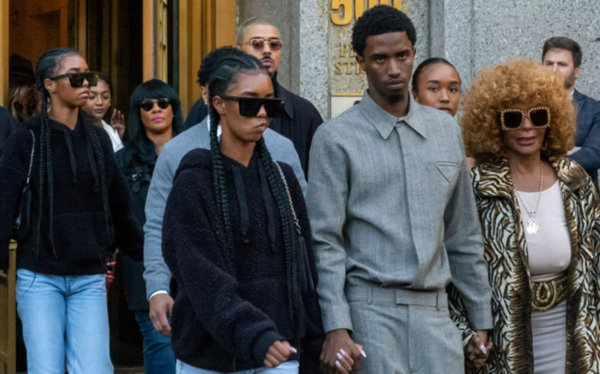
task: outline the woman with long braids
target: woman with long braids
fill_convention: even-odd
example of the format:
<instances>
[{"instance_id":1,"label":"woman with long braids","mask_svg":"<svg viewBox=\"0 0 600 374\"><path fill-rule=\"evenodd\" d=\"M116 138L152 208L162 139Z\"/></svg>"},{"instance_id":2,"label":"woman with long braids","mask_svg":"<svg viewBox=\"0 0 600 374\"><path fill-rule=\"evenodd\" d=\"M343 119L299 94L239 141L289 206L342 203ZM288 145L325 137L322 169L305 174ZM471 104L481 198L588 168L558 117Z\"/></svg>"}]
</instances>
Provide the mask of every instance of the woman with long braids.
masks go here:
<instances>
[{"instance_id":1,"label":"woman with long braids","mask_svg":"<svg viewBox=\"0 0 600 374\"><path fill-rule=\"evenodd\" d=\"M90 72L84 59L72 49L53 49L43 54L37 63L36 76L42 104L41 114L30 118L10 137L0 160L0 213L0 266L6 270L8 263L8 248L11 237L16 237L18 242L17 271L17 304L28 355L28 374L64 373L65 354L69 373L113 373L109 352L109 330L105 283L106 265L116 245L133 258L140 260L143 252L143 234L130 209L131 199L125 178L120 172L112 154L112 145L105 131L92 123L80 109L89 97L89 87L97 83L97 75ZM20 221L19 230L14 230L18 216ZM30 200L22 191L31 190ZM24 199L30 202L30 209L23 203Z\"/></svg>"},{"instance_id":2,"label":"woman with long braids","mask_svg":"<svg viewBox=\"0 0 600 374\"><path fill-rule=\"evenodd\" d=\"M323 334L319 307L314 287L316 280L308 216L299 185L291 168L286 164L274 163L262 137L272 118L281 114L284 101L275 98L271 79L259 60L251 56L233 56L222 61L209 82L209 111L211 118L211 150L193 150L184 157L176 174L173 187L166 206L163 229L163 255L179 286L172 317L172 338L179 373L299 373L317 373Z\"/></svg>"},{"instance_id":3,"label":"woman with long braids","mask_svg":"<svg viewBox=\"0 0 600 374\"><path fill-rule=\"evenodd\" d=\"M159 154L166 143L183 131L184 127L179 98L176 92L166 83L157 79L153 79L140 84L131 95L128 128L130 141L115 155L117 162L127 179L133 196L133 212L140 225L144 225L146 220L145 207L150 183ZM136 320L144 337L144 367L147 374L164 374L175 373L175 360L170 337L162 334L155 329L149 314L149 305L146 295L146 285L143 278L144 264L133 260L125 254L120 261L125 295L129 309L135 313Z\"/></svg>"}]
</instances>

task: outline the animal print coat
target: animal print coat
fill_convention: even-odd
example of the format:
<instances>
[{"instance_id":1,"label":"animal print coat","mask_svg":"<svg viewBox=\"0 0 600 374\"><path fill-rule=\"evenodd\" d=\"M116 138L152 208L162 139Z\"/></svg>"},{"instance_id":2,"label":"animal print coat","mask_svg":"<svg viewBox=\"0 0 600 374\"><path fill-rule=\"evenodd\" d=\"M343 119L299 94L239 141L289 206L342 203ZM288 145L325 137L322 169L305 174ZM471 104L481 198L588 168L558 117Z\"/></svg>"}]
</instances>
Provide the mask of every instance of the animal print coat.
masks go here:
<instances>
[{"instance_id":1,"label":"animal print coat","mask_svg":"<svg viewBox=\"0 0 600 374\"><path fill-rule=\"evenodd\" d=\"M493 292L492 308L494 328L490 335L494 346L487 365L477 373L533 373L534 365L531 324L532 302L528 252L518 204L508 164L505 158L499 165L483 164L473 169L472 176L485 246L485 258L488 264L490 282ZM564 157L552 164L558 176L567 224L571 239L572 258L568 271L567 318L567 355L566 374L592 373L600 374L599 358L600 328L598 317L600 294L598 284L598 253L600 238L600 223L596 192L590 179L582 167ZM450 315L461 331L469 333L470 329L464 307L458 291L451 287L450 294Z\"/></svg>"}]
</instances>

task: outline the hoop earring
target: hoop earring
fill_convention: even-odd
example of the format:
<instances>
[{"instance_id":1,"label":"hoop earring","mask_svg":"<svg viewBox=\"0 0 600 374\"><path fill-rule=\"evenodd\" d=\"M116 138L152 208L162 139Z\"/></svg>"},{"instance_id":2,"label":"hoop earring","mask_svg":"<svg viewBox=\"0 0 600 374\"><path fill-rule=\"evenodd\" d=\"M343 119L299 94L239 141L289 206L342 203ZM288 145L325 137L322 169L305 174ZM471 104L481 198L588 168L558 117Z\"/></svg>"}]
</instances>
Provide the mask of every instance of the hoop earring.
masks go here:
<instances>
[{"instance_id":1,"label":"hoop earring","mask_svg":"<svg viewBox=\"0 0 600 374\"><path fill-rule=\"evenodd\" d=\"M548 143L546 139L543 142L543 144L541 148L542 151L543 149L543 151L547 150L548 146Z\"/></svg>"}]
</instances>

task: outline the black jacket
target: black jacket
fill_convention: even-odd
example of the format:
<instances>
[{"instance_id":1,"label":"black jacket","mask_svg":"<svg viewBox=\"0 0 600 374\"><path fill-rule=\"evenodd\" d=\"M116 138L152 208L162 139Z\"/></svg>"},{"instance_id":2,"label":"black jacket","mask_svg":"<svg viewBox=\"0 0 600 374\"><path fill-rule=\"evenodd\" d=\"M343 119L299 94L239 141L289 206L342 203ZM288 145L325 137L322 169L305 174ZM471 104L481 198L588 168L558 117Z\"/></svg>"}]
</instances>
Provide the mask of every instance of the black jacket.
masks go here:
<instances>
[{"instance_id":1,"label":"black jacket","mask_svg":"<svg viewBox=\"0 0 600 374\"><path fill-rule=\"evenodd\" d=\"M208 115L208 108L204 102L205 101L201 98L196 101L190 109L186 118L185 123L185 129L188 129L198 124L204 120Z\"/></svg>"},{"instance_id":2,"label":"black jacket","mask_svg":"<svg viewBox=\"0 0 600 374\"><path fill-rule=\"evenodd\" d=\"M289 91L280 85L274 76L273 81L274 88L277 97L285 100L285 113L283 117L277 118L273 118L269 127L280 134L291 140L299 156L302 167L306 177L308 178L309 160L309 155L314 135L317 129L323 122L322 117L312 103L305 99Z\"/></svg>"},{"instance_id":3,"label":"black jacket","mask_svg":"<svg viewBox=\"0 0 600 374\"><path fill-rule=\"evenodd\" d=\"M2 150L5 142L10 136L18 127L18 123L14 117L5 109L2 107L0 107L0 155L2 154Z\"/></svg>"},{"instance_id":4,"label":"black jacket","mask_svg":"<svg viewBox=\"0 0 600 374\"><path fill-rule=\"evenodd\" d=\"M2 194L0 201L0 267L6 268L8 264L8 249L17 213L21 190L26 179L33 139L29 129L35 134L35 153L31 179L32 201L32 233L18 243L17 267L51 275L92 275L106 272L105 262L114 249L114 240L122 250L140 261L143 255L143 231L131 213L131 196L125 180L114 160L111 142L103 128L94 127L104 152L110 214L114 229L114 237L110 236L105 224L98 172L91 147L86 140L82 123L78 122L73 130L58 122L50 121L52 160L52 169L54 177L53 249L49 239L48 204L44 206L39 254L36 250L37 224L39 215L40 126L42 118L34 116L23 123L6 142L0 161L0 190ZM48 202L47 188L45 188L46 202Z\"/></svg>"},{"instance_id":5,"label":"black jacket","mask_svg":"<svg viewBox=\"0 0 600 374\"><path fill-rule=\"evenodd\" d=\"M285 251L277 207L268 206L263 196L271 196L266 181L259 173L260 158L256 152L247 168L224 156L224 161L234 253L232 257L226 254L215 233L219 228L217 221L218 214L214 196L211 155L210 151L197 149L190 152L184 157L176 174L173 187L166 206L163 229L163 255L179 286L179 293L175 301L172 319L172 341L176 357L189 365L219 372L233 372L264 367L263 360L269 347L277 340L286 340L299 350L302 373L317 373L323 335L320 312L316 292L312 291L302 296L297 322L293 324L289 316ZM315 284L316 277L307 212L300 188L289 165L282 164L305 238ZM234 180L233 168L240 172ZM240 212L248 212L246 222ZM292 356L289 360L297 360L298 356Z\"/></svg>"},{"instance_id":6,"label":"black jacket","mask_svg":"<svg viewBox=\"0 0 600 374\"><path fill-rule=\"evenodd\" d=\"M142 228L145 223L145 205L154 167L153 164L144 163L137 155L134 149L127 143L124 148L117 152L115 156L118 165L126 179L132 194L132 213ZM123 254L118 262L119 270L118 276L120 276L123 282L125 297L130 311L144 311L149 309L149 304L146 298L146 293L145 282L143 278L144 266L142 262L133 260L130 256Z\"/></svg>"}]
</instances>

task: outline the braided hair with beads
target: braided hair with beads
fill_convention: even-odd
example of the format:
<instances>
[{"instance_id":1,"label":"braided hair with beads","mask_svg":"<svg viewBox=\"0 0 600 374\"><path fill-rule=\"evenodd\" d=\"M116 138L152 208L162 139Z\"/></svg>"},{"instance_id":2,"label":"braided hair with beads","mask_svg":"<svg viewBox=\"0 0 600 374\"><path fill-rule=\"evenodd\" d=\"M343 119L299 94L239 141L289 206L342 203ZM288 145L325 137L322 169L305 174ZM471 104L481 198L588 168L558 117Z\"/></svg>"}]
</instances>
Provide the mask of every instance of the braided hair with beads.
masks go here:
<instances>
[{"instance_id":1,"label":"braided hair with beads","mask_svg":"<svg viewBox=\"0 0 600 374\"><path fill-rule=\"evenodd\" d=\"M233 274L235 273L233 257L234 252L230 216L230 212L223 160L217 133L217 129L220 124L220 116L213 105L213 101L216 96L225 96L232 85L236 83L240 74L255 75L268 73L257 58L249 55L225 57L210 78L209 83L209 111L211 127L210 132L210 146L212 157L214 190L219 216L220 229L216 234L226 251L229 269ZM279 212L283 237L286 262L286 268L288 299L289 314L292 321L296 320L301 296L298 278L298 255L296 245L296 234L293 217L285 187L263 138L257 142L260 159L266 175L268 184Z\"/></svg>"},{"instance_id":2,"label":"braided hair with beads","mask_svg":"<svg viewBox=\"0 0 600 374\"><path fill-rule=\"evenodd\" d=\"M45 88L45 81L57 75L63 58L79 54L75 50L67 48L59 48L50 50L41 55L36 66L36 78L37 86L41 96L41 120L40 137L39 202L40 212L37 225L36 249L39 253L41 233L41 225L44 215L44 205L48 207L47 217L49 224L49 231L48 235L55 258L57 256L56 249L53 242L54 178L52 158L50 120L48 114L48 104L51 100L49 91ZM79 109L78 120L82 123L87 147L91 147L98 172L99 181L95 184L94 190L101 193L107 238L112 238L113 230L111 222L108 195L108 186L106 174L106 164L105 155L91 118L88 117ZM48 190L46 194L45 187ZM46 204L45 197L48 200ZM100 260L106 260L101 257Z\"/></svg>"}]
</instances>

